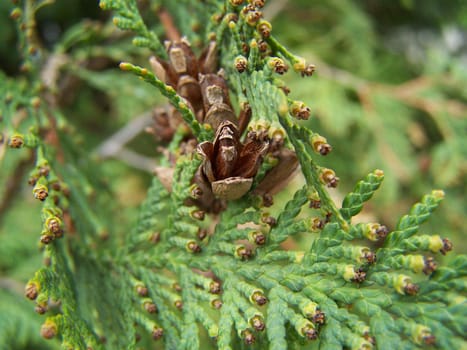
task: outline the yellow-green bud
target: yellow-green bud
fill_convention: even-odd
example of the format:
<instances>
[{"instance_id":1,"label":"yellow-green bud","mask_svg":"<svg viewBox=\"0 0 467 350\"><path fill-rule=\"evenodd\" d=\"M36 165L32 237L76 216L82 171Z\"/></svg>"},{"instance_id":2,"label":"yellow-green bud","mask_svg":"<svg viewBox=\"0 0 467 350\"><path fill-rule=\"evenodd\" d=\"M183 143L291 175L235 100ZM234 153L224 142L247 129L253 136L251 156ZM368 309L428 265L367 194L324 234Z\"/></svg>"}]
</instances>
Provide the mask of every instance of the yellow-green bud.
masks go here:
<instances>
[{"instance_id":1,"label":"yellow-green bud","mask_svg":"<svg viewBox=\"0 0 467 350\"><path fill-rule=\"evenodd\" d=\"M409 265L412 270L417 273L421 272L424 270L425 266L425 260L423 256L421 255L411 255L413 256L409 256Z\"/></svg>"},{"instance_id":2,"label":"yellow-green bud","mask_svg":"<svg viewBox=\"0 0 467 350\"><path fill-rule=\"evenodd\" d=\"M345 265L344 271L342 275L343 279L349 282L353 280L355 276L355 270L353 266L351 265L347 265L346 267Z\"/></svg>"},{"instance_id":3,"label":"yellow-green bud","mask_svg":"<svg viewBox=\"0 0 467 350\"><path fill-rule=\"evenodd\" d=\"M405 293L405 289L411 282L411 278L405 275L399 275L395 277L394 276L393 285L393 286L398 293L403 295L407 294Z\"/></svg>"},{"instance_id":4,"label":"yellow-green bud","mask_svg":"<svg viewBox=\"0 0 467 350\"><path fill-rule=\"evenodd\" d=\"M436 253L440 251L443 247L444 246L443 241L439 235L433 235L435 236L431 236L429 240L429 249L434 253Z\"/></svg>"}]
</instances>

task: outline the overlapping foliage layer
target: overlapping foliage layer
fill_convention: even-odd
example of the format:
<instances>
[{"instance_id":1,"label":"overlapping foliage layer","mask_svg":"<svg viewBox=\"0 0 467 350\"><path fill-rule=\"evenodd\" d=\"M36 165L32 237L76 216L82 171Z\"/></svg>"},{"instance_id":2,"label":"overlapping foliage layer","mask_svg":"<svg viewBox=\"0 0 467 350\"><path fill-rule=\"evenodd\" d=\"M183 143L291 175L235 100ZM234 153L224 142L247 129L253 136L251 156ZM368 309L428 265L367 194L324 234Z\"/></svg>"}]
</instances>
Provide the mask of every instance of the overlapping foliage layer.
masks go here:
<instances>
[{"instance_id":1,"label":"overlapping foliage layer","mask_svg":"<svg viewBox=\"0 0 467 350\"><path fill-rule=\"evenodd\" d=\"M2 75L0 89L3 100L1 126L6 153L1 162L8 179L20 178L35 163L28 180L40 205L41 228L37 233L46 263L40 268L35 260L26 287L26 296L34 300L37 312L45 315L40 334L46 338L57 338L64 349L117 349L160 346L169 349L219 348L223 349L252 348L387 349L410 349L430 346L452 350L465 346L467 305L465 298L466 255L459 255L442 264L436 262L453 247L448 239L419 232L420 225L428 219L445 195L439 190L425 196L390 230L378 223L352 220L379 188L385 176L380 169L368 174L337 205L327 191L337 180L333 171L324 167L317 141L324 142L322 136L296 120L297 109L305 108L292 91L287 95L280 69L290 65L297 74L310 75L313 68L282 46L261 16L263 1L154 1L140 5L146 12L139 9L135 1L103 0L100 8L112 11L113 24L80 23L68 31L50 54L44 51L34 35L35 14L47 1L24 1L17 4L10 16L16 21L24 60L21 77L14 79ZM192 179L201 162L195 154L180 155L179 142L189 131L200 141L212 139L212 130L199 122L177 94L154 75L139 58L153 54L165 59L161 28L151 16L163 7L168 11L181 32L187 35L195 47L203 48L209 39L217 42L221 64L238 105L249 102L253 113L248 130L265 129L271 137L282 136L287 147L296 152L305 183L270 210L261 198L251 193L229 203L221 215L200 215L197 206L188 206L186 199L192 195ZM62 99L80 84L60 79L64 73L87 82L113 96L118 111L149 108L137 98L155 103L152 96L160 93L179 110L189 128L182 127L167 148L173 159L158 155L159 164L169 167L174 159L173 185L170 191L154 176L137 219L123 230L110 186L101 176L101 168L94 159L81 150L80 124L61 111ZM29 328L12 338L11 316L37 330L37 318L30 318L24 303L16 307L2 308L0 342L16 348L40 342ZM267 156L252 186L256 186L277 160ZM110 63L116 66L119 61L132 62L119 65L127 75L93 71ZM10 271L15 264L7 244L1 266ZM35 238L28 237L16 251L31 252ZM294 237L305 237L306 245L289 247ZM13 200L16 192L5 189L4 197ZM125 90L126 81L142 90ZM132 73L147 81L134 83ZM246 62L244 69L238 70L239 61ZM133 34L114 30L114 25ZM16 190L21 186L13 182L10 187Z\"/></svg>"}]
</instances>

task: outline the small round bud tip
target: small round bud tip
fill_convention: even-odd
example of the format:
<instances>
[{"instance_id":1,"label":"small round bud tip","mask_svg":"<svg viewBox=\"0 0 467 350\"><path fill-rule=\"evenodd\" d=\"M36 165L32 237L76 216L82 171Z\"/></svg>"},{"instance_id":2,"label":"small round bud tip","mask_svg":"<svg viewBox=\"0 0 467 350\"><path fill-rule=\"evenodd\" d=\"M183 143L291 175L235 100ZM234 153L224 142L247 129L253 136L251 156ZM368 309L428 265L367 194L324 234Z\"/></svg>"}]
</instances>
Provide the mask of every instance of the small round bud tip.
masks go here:
<instances>
[{"instance_id":1,"label":"small round bud tip","mask_svg":"<svg viewBox=\"0 0 467 350\"><path fill-rule=\"evenodd\" d=\"M122 62L119 64L119 68L124 71L130 71L132 69L133 65L127 62Z\"/></svg>"},{"instance_id":2,"label":"small round bud tip","mask_svg":"<svg viewBox=\"0 0 467 350\"><path fill-rule=\"evenodd\" d=\"M433 194L431 195L438 199L444 199L445 195L445 192L442 190L433 190L431 194Z\"/></svg>"},{"instance_id":3,"label":"small round bud tip","mask_svg":"<svg viewBox=\"0 0 467 350\"><path fill-rule=\"evenodd\" d=\"M384 171L380 169L376 169L374 172L374 176L375 175L378 177L384 177Z\"/></svg>"},{"instance_id":4,"label":"small round bud tip","mask_svg":"<svg viewBox=\"0 0 467 350\"><path fill-rule=\"evenodd\" d=\"M55 322L51 320L47 320L42 326L40 332L41 336L46 339L50 339L54 338L57 334L57 326Z\"/></svg>"},{"instance_id":5,"label":"small round bud tip","mask_svg":"<svg viewBox=\"0 0 467 350\"><path fill-rule=\"evenodd\" d=\"M12 10L10 14L10 18L12 18L14 20L18 20L22 15L22 10L20 8L16 8Z\"/></svg>"}]
</instances>

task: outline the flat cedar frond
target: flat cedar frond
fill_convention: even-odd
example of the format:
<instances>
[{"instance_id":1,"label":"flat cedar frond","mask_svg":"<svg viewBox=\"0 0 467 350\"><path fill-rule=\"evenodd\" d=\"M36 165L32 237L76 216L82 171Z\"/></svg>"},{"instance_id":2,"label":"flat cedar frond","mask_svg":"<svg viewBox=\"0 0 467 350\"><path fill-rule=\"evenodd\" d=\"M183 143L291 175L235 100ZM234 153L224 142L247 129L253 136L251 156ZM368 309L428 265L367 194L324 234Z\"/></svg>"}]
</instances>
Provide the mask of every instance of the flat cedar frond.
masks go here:
<instances>
[{"instance_id":1,"label":"flat cedar frond","mask_svg":"<svg viewBox=\"0 0 467 350\"><path fill-rule=\"evenodd\" d=\"M312 75L316 67L287 50L275 36L270 23L263 18L264 0L172 1L100 0L100 8L111 11L113 25L132 34L115 33L108 25L109 50L117 50L111 40L126 40L130 34L145 61L119 63L122 74L135 74L135 85L148 84L169 103L154 112L150 129L158 142L158 164L138 216L126 227L106 181L101 178L98 163L82 150L73 122L60 111L59 93L44 81L45 66L62 52L43 52L50 60L42 62L34 55L39 47L29 31L34 29L36 11L47 1L19 0L11 15L17 22L24 60L23 73L17 80L1 76L0 91L5 103L0 120L9 154L24 148L36 158L29 179L34 198L41 203L42 227L37 230L46 265L36 269L26 286L25 297L34 300L38 314L46 314L40 332L45 339L58 338L63 349L128 349L151 348L182 349L295 348L318 349L407 349L426 348L459 349L466 345L467 307L465 296L466 256L461 254L447 262L439 258L453 248L448 238L418 233L445 196L442 191L433 191L412 207L392 231L377 222L359 222L356 217L382 184L383 170L376 170L360 180L339 207L328 192L341 182L335 171L323 165L322 158L333 150L325 138L300 121L310 118L310 108L303 102L294 99L281 76L290 69L305 78ZM284 203L274 203L282 189L286 187L296 172L302 172L305 181L296 192L286 192ZM153 27L150 18L155 12L172 42L162 43L160 27ZM52 75L71 68L72 53L67 53ZM8 330L0 326L0 343L7 344ZM73 43L71 34L57 51ZM296 236L306 244L290 244ZM23 304L16 320L24 318ZM85 40L85 30L74 33ZM35 317L26 327L37 327ZM86 76L84 62L79 75Z\"/></svg>"}]
</instances>

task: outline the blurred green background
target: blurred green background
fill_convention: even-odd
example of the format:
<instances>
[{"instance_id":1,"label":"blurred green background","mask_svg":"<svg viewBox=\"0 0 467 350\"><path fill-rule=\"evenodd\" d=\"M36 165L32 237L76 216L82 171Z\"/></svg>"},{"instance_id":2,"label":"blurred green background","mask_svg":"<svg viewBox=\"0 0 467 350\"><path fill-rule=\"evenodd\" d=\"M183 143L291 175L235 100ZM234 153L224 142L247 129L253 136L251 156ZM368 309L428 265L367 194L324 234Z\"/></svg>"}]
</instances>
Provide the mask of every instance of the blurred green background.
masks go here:
<instances>
[{"instance_id":1,"label":"blurred green background","mask_svg":"<svg viewBox=\"0 0 467 350\"><path fill-rule=\"evenodd\" d=\"M310 128L326 137L334 151L319 163L335 170L341 181L333 196L339 201L366 174L378 168L384 170L386 176L382 187L368 204L359 220L380 222L392 228L411 205L433 189L444 189L447 198L421 231L452 238L455 252L466 253L465 232L466 201L465 197L467 146L467 5L466 1L410 0L315 0L269 0L263 14L273 23L273 34L293 52L317 65L313 78L302 78L290 71L285 77L292 99L302 100L312 109L312 117L306 123ZM147 66L148 51L132 47L130 36L119 31L109 22L109 15L98 8L97 1L85 0L58 1L38 12L38 33L46 52L61 52L71 60L62 70L60 109L77 131L76 138L81 144L83 153L94 154L99 145L138 116L164 101L151 87L118 70L116 65L123 60ZM33 312L33 305L22 296L24 284L42 263L38 245L40 221L40 204L34 201L26 179L33 165L28 150L7 151L4 144L0 146L0 301L0 331L15 334L26 332L26 336L10 336L12 344L0 344L8 349L48 349L54 345L39 338L39 330L42 319ZM117 224L123 228L131 226L151 178L148 164L155 163L157 144L150 135L143 134L127 145L128 149L143 157L143 165L118 155L100 162L100 177L115 193L116 205L121 209ZM2 1L0 5L0 56L1 84L5 84L6 76L16 79L19 75L20 58L14 21L9 18L12 2ZM144 15L156 32L162 35L162 29L148 10ZM140 1L141 7L150 8L150 1ZM278 200L289 196L285 192ZM19 327L25 323L32 327Z\"/></svg>"}]
</instances>

